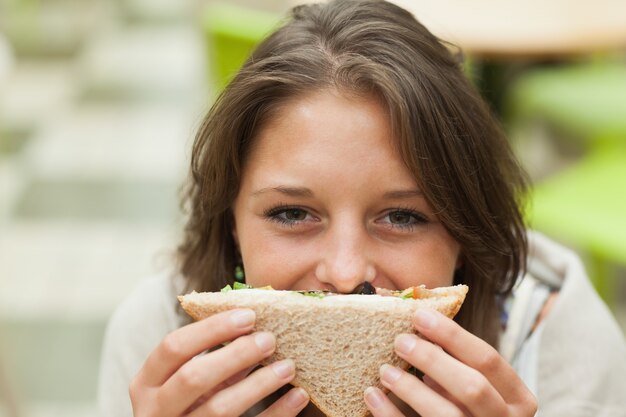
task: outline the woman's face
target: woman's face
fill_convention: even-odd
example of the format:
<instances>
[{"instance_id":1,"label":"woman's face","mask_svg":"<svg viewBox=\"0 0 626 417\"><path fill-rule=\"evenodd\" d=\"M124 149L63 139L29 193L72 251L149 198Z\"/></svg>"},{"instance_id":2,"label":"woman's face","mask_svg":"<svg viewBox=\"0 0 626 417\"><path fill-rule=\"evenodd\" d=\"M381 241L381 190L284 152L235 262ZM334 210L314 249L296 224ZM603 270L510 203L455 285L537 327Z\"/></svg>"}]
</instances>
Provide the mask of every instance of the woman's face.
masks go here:
<instances>
[{"instance_id":1,"label":"woman's face","mask_svg":"<svg viewBox=\"0 0 626 417\"><path fill-rule=\"evenodd\" d=\"M366 280L378 287L400 289L424 283L427 287L451 285L459 259L460 247L438 220L394 146L388 114L377 100L350 98L335 92L325 91L308 95L289 102L259 132L244 167L239 193L234 204L235 227L233 232L241 252L247 283L254 286L272 285L276 289L325 289L346 294Z\"/></svg>"}]
</instances>

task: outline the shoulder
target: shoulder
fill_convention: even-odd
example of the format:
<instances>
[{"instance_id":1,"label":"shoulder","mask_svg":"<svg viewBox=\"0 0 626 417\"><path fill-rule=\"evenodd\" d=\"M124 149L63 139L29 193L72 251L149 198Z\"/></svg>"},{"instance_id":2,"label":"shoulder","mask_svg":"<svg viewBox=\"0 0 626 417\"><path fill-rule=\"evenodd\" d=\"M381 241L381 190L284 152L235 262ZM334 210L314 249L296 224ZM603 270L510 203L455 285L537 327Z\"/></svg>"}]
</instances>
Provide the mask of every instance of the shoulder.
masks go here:
<instances>
[{"instance_id":1,"label":"shoulder","mask_svg":"<svg viewBox=\"0 0 626 417\"><path fill-rule=\"evenodd\" d=\"M589 410L594 415L623 415L626 411L626 399L623 395L623 388L626 384L626 341L610 311L597 294L588 279L584 266L576 254L538 234L531 236L531 257L529 261L529 273L545 285L557 291L559 295L554 299L549 311L543 318L537 329L536 358L536 383L537 393L544 415L575 415L576 410Z\"/></svg>"},{"instance_id":2,"label":"shoulder","mask_svg":"<svg viewBox=\"0 0 626 417\"><path fill-rule=\"evenodd\" d=\"M101 358L98 394L99 407L103 415L131 416L131 411L128 396L128 385L134 376L140 369L149 354L167 334L184 324L185 317L178 313L176 296L183 292L182 277L172 273L165 273L141 280L138 285L115 310L109 320L103 343Z\"/></svg>"},{"instance_id":3,"label":"shoulder","mask_svg":"<svg viewBox=\"0 0 626 417\"><path fill-rule=\"evenodd\" d=\"M105 345L114 346L126 353L134 352L142 355L151 351L166 334L180 326L183 322L183 318L177 310L178 302L176 296L182 292L182 280L179 275L172 273L164 273L155 276L144 278L137 286L116 309L109 320L105 337Z\"/></svg>"},{"instance_id":4,"label":"shoulder","mask_svg":"<svg viewBox=\"0 0 626 417\"><path fill-rule=\"evenodd\" d=\"M137 286L116 309L110 319L107 328L107 338L116 339L123 336L127 342L138 339L149 343L153 338L161 336L178 327L182 324L182 319L177 310L178 301L176 297L182 292L181 278L173 273L166 273L142 279Z\"/></svg>"}]
</instances>

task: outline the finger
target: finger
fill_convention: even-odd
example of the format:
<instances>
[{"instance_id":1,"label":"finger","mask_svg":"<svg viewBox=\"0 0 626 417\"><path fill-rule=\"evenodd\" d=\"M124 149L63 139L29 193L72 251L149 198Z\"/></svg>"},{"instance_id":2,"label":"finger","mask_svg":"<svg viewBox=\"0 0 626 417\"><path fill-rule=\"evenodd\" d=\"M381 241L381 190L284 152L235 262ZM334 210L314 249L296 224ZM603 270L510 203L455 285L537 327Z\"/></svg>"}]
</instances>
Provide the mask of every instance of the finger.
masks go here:
<instances>
[{"instance_id":1,"label":"finger","mask_svg":"<svg viewBox=\"0 0 626 417\"><path fill-rule=\"evenodd\" d=\"M434 310L417 310L414 322L415 328L427 339L443 347L449 354L470 367L477 370L485 376L507 402L518 402L526 400L530 392L526 389L519 389L526 386L514 370L501 356L496 349L483 340L472 334L444 315Z\"/></svg>"},{"instance_id":2,"label":"finger","mask_svg":"<svg viewBox=\"0 0 626 417\"><path fill-rule=\"evenodd\" d=\"M365 402L368 408L374 417L403 417L403 415L400 411L384 393L379 388L373 387L368 387L364 393Z\"/></svg>"},{"instance_id":3,"label":"finger","mask_svg":"<svg viewBox=\"0 0 626 417\"><path fill-rule=\"evenodd\" d=\"M427 387L424 383L414 376L406 372L399 368L388 365L383 365L380 370L381 378L381 382L384 387L392 391L395 395L414 409L418 414L426 416L438 415L453 416L464 416L464 412L454 405L454 404Z\"/></svg>"},{"instance_id":4,"label":"finger","mask_svg":"<svg viewBox=\"0 0 626 417\"><path fill-rule=\"evenodd\" d=\"M247 377L247 376L259 366L255 364L255 365L247 368L235 374L224 381L224 388L233 385Z\"/></svg>"},{"instance_id":5,"label":"finger","mask_svg":"<svg viewBox=\"0 0 626 417\"><path fill-rule=\"evenodd\" d=\"M424 374L423 380L424 384L438 394L454 404L467 415L470 415L469 411L455 398L442 387L435 381L431 378Z\"/></svg>"},{"instance_id":6,"label":"finger","mask_svg":"<svg viewBox=\"0 0 626 417\"><path fill-rule=\"evenodd\" d=\"M399 356L432 378L473 414L483 416L502 416L507 414L507 405L501 396L485 376L478 371L470 367L451 356L442 349L430 342L411 334L397 336L395 343L395 349Z\"/></svg>"},{"instance_id":7,"label":"finger","mask_svg":"<svg viewBox=\"0 0 626 417\"><path fill-rule=\"evenodd\" d=\"M226 346L185 364L159 389L157 396L158 403L163 411L163 415L177 415L191 406L204 394L213 390L219 385L228 380L238 373L258 363L263 359L270 356L275 348L275 338L271 333L260 332L238 338Z\"/></svg>"},{"instance_id":8,"label":"finger","mask_svg":"<svg viewBox=\"0 0 626 417\"><path fill-rule=\"evenodd\" d=\"M301 388L294 388L279 399L268 408L256 417L284 417L296 416L299 412L305 408L309 401L309 397L306 391Z\"/></svg>"},{"instance_id":9,"label":"finger","mask_svg":"<svg viewBox=\"0 0 626 417\"><path fill-rule=\"evenodd\" d=\"M188 408L184 414L185 415L190 413L204 403L216 393L240 381L249 375L258 365L255 365L244 370L227 379L227 380L217 385L217 386L205 393L200 397Z\"/></svg>"},{"instance_id":10,"label":"finger","mask_svg":"<svg viewBox=\"0 0 626 417\"><path fill-rule=\"evenodd\" d=\"M252 374L247 378L232 386L218 392L197 410L197 416L215 415L219 416L228 415L240 415L259 401L278 389L292 380L295 375L295 365L293 360L287 359L261 368ZM189 417L197 417L195 413Z\"/></svg>"},{"instance_id":11,"label":"finger","mask_svg":"<svg viewBox=\"0 0 626 417\"><path fill-rule=\"evenodd\" d=\"M255 316L253 310L243 309L239 309L217 314L205 319L180 328L167 335L149 356L140 371L135 382L140 385L160 386L185 363L195 356L206 350L250 332L254 326Z\"/></svg>"}]
</instances>

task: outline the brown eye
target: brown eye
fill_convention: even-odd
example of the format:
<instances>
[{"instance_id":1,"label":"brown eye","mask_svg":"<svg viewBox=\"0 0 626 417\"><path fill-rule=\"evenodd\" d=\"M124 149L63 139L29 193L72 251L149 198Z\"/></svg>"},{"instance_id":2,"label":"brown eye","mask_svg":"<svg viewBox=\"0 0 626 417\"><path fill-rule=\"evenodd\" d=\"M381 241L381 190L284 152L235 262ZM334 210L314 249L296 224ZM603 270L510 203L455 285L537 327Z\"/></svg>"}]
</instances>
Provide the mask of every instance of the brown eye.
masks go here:
<instances>
[{"instance_id":1,"label":"brown eye","mask_svg":"<svg viewBox=\"0 0 626 417\"><path fill-rule=\"evenodd\" d=\"M391 223L396 224L401 224L401 225L414 223L415 221L414 216L407 212L397 211L389 214L389 219Z\"/></svg>"},{"instance_id":2,"label":"brown eye","mask_svg":"<svg viewBox=\"0 0 626 417\"><path fill-rule=\"evenodd\" d=\"M310 211L305 208L284 206L280 204L280 206L269 209L263 213L266 219L288 226L297 226L306 223L317 222L318 220Z\"/></svg>"},{"instance_id":3,"label":"brown eye","mask_svg":"<svg viewBox=\"0 0 626 417\"><path fill-rule=\"evenodd\" d=\"M301 221L306 219L307 213L306 211L299 209L288 209L284 211L284 216L286 220L295 221Z\"/></svg>"},{"instance_id":4,"label":"brown eye","mask_svg":"<svg viewBox=\"0 0 626 417\"><path fill-rule=\"evenodd\" d=\"M393 209L395 210L388 211L384 218L380 219L380 222L389 226L390 227L403 231L412 231L416 226L425 225L429 223L428 219L419 212L407 209Z\"/></svg>"}]
</instances>

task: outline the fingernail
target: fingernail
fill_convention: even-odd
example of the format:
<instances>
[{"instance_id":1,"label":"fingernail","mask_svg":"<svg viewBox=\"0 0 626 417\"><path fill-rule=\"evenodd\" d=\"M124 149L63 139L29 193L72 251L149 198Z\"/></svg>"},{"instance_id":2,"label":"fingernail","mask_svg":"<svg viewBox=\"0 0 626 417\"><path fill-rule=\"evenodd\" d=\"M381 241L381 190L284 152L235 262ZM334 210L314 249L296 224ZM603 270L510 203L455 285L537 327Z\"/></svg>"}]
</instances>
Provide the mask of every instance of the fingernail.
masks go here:
<instances>
[{"instance_id":1,"label":"fingernail","mask_svg":"<svg viewBox=\"0 0 626 417\"><path fill-rule=\"evenodd\" d=\"M437 323L437 318L433 312L426 310L418 310L415 315L415 320L418 327L424 329L431 329L435 327Z\"/></svg>"},{"instance_id":2,"label":"fingernail","mask_svg":"<svg viewBox=\"0 0 626 417\"><path fill-rule=\"evenodd\" d=\"M415 337L407 334L402 334L397 337L395 341L395 347L397 351L401 353L406 355L410 353L416 345L417 341L416 342Z\"/></svg>"},{"instance_id":3,"label":"fingernail","mask_svg":"<svg viewBox=\"0 0 626 417\"><path fill-rule=\"evenodd\" d=\"M382 405L384 400L383 395L379 390L373 387L369 387L365 390L364 394L366 402L373 408L378 408Z\"/></svg>"},{"instance_id":4,"label":"fingernail","mask_svg":"<svg viewBox=\"0 0 626 417\"><path fill-rule=\"evenodd\" d=\"M293 360L289 359L277 362L276 362L271 365L271 367L274 372L279 378L284 379L288 378L294 375L295 371L295 364Z\"/></svg>"},{"instance_id":5,"label":"fingernail","mask_svg":"<svg viewBox=\"0 0 626 417\"><path fill-rule=\"evenodd\" d=\"M266 332L262 332L255 335L254 340L259 349L263 352L266 353L273 350L275 345L275 337L270 333Z\"/></svg>"},{"instance_id":6,"label":"fingernail","mask_svg":"<svg viewBox=\"0 0 626 417\"><path fill-rule=\"evenodd\" d=\"M255 312L246 308L245 310L237 310L233 312L230 317L232 323L236 326L242 328L250 326L254 323L255 319Z\"/></svg>"},{"instance_id":7,"label":"fingernail","mask_svg":"<svg viewBox=\"0 0 626 417\"><path fill-rule=\"evenodd\" d=\"M304 389L300 388L295 388L288 392L286 399L286 403L291 407L295 409L298 409L304 406L308 402L309 398L308 394Z\"/></svg>"},{"instance_id":8,"label":"fingernail","mask_svg":"<svg viewBox=\"0 0 626 417\"><path fill-rule=\"evenodd\" d=\"M396 367L391 366L387 364L383 364L380 369L380 373L382 382L389 384L393 384L395 382L400 378L402 374L402 370Z\"/></svg>"}]
</instances>

